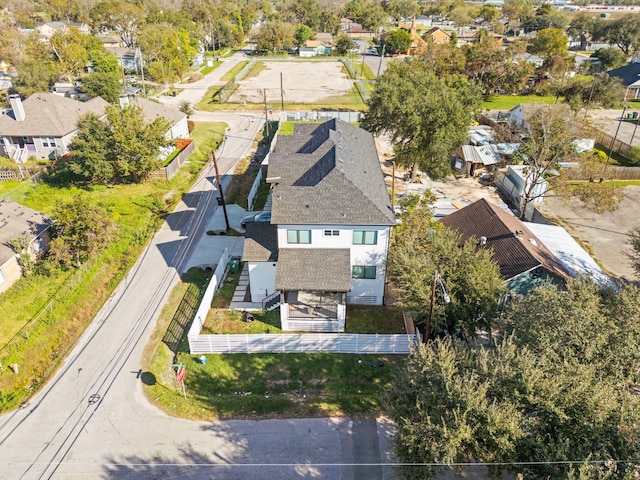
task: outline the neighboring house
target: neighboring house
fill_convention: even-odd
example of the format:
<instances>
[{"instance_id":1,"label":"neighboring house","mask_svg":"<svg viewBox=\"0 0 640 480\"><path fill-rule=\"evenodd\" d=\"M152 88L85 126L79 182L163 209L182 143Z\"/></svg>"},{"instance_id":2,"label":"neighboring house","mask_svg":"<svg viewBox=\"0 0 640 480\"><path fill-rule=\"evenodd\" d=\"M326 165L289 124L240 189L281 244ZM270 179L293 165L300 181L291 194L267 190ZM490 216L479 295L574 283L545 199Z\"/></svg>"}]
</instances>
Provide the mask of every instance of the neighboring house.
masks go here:
<instances>
[{"instance_id":1,"label":"neighboring house","mask_svg":"<svg viewBox=\"0 0 640 480\"><path fill-rule=\"evenodd\" d=\"M323 43L328 46L333 46L334 43L332 34L328 32L317 32L315 33L315 37L314 39Z\"/></svg>"},{"instance_id":2,"label":"neighboring house","mask_svg":"<svg viewBox=\"0 0 640 480\"><path fill-rule=\"evenodd\" d=\"M433 27L423 34L423 38L426 40L430 37L434 44L440 45L445 44L449 42L451 38L450 34L438 27Z\"/></svg>"},{"instance_id":3,"label":"neighboring house","mask_svg":"<svg viewBox=\"0 0 640 480\"><path fill-rule=\"evenodd\" d=\"M625 99L640 98L640 62L632 62L625 66L610 70L606 73L611 77L616 77L621 79L623 85L626 89L625 94Z\"/></svg>"},{"instance_id":4,"label":"neighboring house","mask_svg":"<svg viewBox=\"0 0 640 480\"><path fill-rule=\"evenodd\" d=\"M10 95L11 112L0 117L0 154L22 163L29 157L52 159L67 153L70 144L77 131L77 121L82 115L91 112L104 119L106 107L110 104L99 97L83 102L51 93L35 93L23 102L18 95ZM161 116L169 120L171 126L165 136L170 139L187 138L189 134L186 114L174 108L166 106L138 97L125 97L120 100L123 105L132 102L141 108L149 122Z\"/></svg>"},{"instance_id":5,"label":"neighboring house","mask_svg":"<svg viewBox=\"0 0 640 480\"><path fill-rule=\"evenodd\" d=\"M105 36L103 37L99 37L102 42L105 49L114 48L119 48L124 47L124 44L119 36Z\"/></svg>"},{"instance_id":6,"label":"neighboring house","mask_svg":"<svg viewBox=\"0 0 640 480\"><path fill-rule=\"evenodd\" d=\"M98 97L86 102L82 102L50 93L35 93L22 102L20 95L9 95L11 110L9 114L0 117L0 154L22 164L28 157L45 158L52 159L59 155L68 154L68 147L77 130L76 124L79 117L91 111L99 116L103 116L107 102Z\"/></svg>"},{"instance_id":7,"label":"neighboring house","mask_svg":"<svg viewBox=\"0 0 640 480\"><path fill-rule=\"evenodd\" d=\"M417 25L424 27L430 27L432 24L432 18L428 16L421 15L416 17L415 18L414 20Z\"/></svg>"},{"instance_id":8,"label":"neighboring house","mask_svg":"<svg viewBox=\"0 0 640 480\"><path fill-rule=\"evenodd\" d=\"M494 261L498 264L501 276L512 294L524 295L534 288L548 281L563 287L572 276L566 267L560 261L526 225L510 213L490 203L483 198L445 217L441 221L445 226L456 231L461 235L462 242L474 237L479 248L492 249Z\"/></svg>"},{"instance_id":9,"label":"neighboring house","mask_svg":"<svg viewBox=\"0 0 640 480\"><path fill-rule=\"evenodd\" d=\"M48 250L50 241L50 219L44 215L7 199L3 197L0 201L0 293L4 292L21 277L22 271L18 256L10 244L11 241L26 236L29 240L29 252L34 260Z\"/></svg>"},{"instance_id":10,"label":"neighboring house","mask_svg":"<svg viewBox=\"0 0 640 480\"><path fill-rule=\"evenodd\" d=\"M187 115L175 108L163 105L141 97L133 96L121 96L120 101L121 107L131 103L141 108L144 113L145 117L148 122L152 122L159 117L164 117L169 121L171 126L165 135L167 139L188 138L189 135L187 119Z\"/></svg>"},{"instance_id":11,"label":"neighboring house","mask_svg":"<svg viewBox=\"0 0 640 480\"><path fill-rule=\"evenodd\" d=\"M117 57L120 66L127 72L139 72L141 69L143 60L141 52L139 48L111 47L105 47L105 51L111 53Z\"/></svg>"},{"instance_id":12,"label":"neighboring house","mask_svg":"<svg viewBox=\"0 0 640 480\"><path fill-rule=\"evenodd\" d=\"M513 56L512 59L515 62L525 62L533 64L537 68L542 67L544 60L540 57L536 55L530 53L521 53Z\"/></svg>"},{"instance_id":13,"label":"neighboring house","mask_svg":"<svg viewBox=\"0 0 640 480\"><path fill-rule=\"evenodd\" d=\"M248 262L252 302L265 301L280 305L282 329L287 330L344 331L347 303L382 305L386 275L386 261L390 229L395 222L373 138L370 133L336 118L319 125L295 124L293 135L279 135L276 147L269 160L267 180L272 186L272 205L271 224L252 224L247 230L243 260Z\"/></svg>"},{"instance_id":14,"label":"neighboring house","mask_svg":"<svg viewBox=\"0 0 640 480\"><path fill-rule=\"evenodd\" d=\"M331 47L327 45L323 42L318 40L307 40L304 47L299 47L299 55L302 57L311 57L321 55L331 55Z\"/></svg>"},{"instance_id":15,"label":"neighboring house","mask_svg":"<svg viewBox=\"0 0 640 480\"><path fill-rule=\"evenodd\" d=\"M79 22L63 21L53 21L51 22L47 22L37 26L36 29L40 35L42 37L48 41L52 36L59 32L64 32L68 31L69 27L73 27L78 29L81 33L86 34L90 34L90 28L87 24Z\"/></svg>"},{"instance_id":16,"label":"neighboring house","mask_svg":"<svg viewBox=\"0 0 640 480\"><path fill-rule=\"evenodd\" d=\"M366 30L359 24L351 20L346 18L341 18L341 28L342 32L343 32L351 37L371 37L375 36L375 32Z\"/></svg>"}]
</instances>

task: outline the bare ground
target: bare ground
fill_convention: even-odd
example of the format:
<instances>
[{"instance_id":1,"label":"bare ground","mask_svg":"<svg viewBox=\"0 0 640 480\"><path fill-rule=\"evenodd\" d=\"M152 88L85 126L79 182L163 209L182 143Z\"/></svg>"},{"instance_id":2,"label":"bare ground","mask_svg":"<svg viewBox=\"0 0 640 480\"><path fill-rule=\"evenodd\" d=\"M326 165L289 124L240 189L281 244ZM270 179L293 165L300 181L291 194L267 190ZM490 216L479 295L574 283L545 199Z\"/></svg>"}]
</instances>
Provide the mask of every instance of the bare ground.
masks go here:
<instances>
[{"instance_id":1,"label":"bare ground","mask_svg":"<svg viewBox=\"0 0 640 480\"><path fill-rule=\"evenodd\" d=\"M266 90L268 102L280 101L280 75L282 75L285 102L306 103L313 103L328 97L341 96L352 91L354 83L343 70L343 63L336 61L328 61L324 62L314 61L305 62L295 61L275 61L271 62L264 62L265 69L255 76L246 79L239 82L239 86L230 101L259 103L263 101L262 89Z\"/></svg>"}]
</instances>

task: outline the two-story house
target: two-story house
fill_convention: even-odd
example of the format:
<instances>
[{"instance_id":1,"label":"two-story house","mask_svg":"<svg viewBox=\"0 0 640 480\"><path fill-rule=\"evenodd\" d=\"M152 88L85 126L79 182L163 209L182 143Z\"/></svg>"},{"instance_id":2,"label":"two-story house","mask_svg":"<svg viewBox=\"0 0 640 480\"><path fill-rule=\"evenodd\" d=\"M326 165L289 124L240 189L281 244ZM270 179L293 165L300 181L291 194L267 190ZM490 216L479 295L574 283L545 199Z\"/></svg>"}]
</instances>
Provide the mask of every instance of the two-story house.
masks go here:
<instances>
[{"instance_id":1,"label":"two-story house","mask_svg":"<svg viewBox=\"0 0 640 480\"><path fill-rule=\"evenodd\" d=\"M271 300L280 303L281 322L283 330L344 331L347 303L379 305L383 303L389 235L395 221L372 135L360 128L335 118L320 125L296 124L293 135L279 135L276 147L269 160L267 180L272 186L272 202L271 223L255 223L248 227L243 260L248 261L251 301Z\"/></svg>"}]
</instances>

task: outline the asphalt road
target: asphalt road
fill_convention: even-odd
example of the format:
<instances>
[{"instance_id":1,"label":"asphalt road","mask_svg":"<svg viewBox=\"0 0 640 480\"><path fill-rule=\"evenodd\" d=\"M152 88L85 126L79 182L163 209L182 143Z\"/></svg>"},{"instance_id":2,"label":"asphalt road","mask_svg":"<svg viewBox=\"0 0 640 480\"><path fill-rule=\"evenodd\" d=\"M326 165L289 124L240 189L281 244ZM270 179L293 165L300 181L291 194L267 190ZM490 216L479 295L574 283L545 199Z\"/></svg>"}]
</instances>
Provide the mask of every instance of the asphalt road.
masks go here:
<instances>
[{"instance_id":1,"label":"asphalt road","mask_svg":"<svg viewBox=\"0 0 640 480\"><path fill-rule=\"evenodd\" d=\"M161 309L204 231L208 219L217 207L212 167L207 164L201 177L154 237L133 268L111 296L54 377L40 392L18 410L0 417L0 479L71 479L118 478L146 479L187 478L261 479L265 478L394 479L391 468L381 466L388 457L389 426L382 421L341 418L251 421L197 422L171 418L150 405L144 396L139 376L142 352L149 338ZM230 127L219 156L220 170L229 172L237 160L246 155L262 121L250 115L198 114L195 118L228 122Z\"/></svg>"}]
</instances>

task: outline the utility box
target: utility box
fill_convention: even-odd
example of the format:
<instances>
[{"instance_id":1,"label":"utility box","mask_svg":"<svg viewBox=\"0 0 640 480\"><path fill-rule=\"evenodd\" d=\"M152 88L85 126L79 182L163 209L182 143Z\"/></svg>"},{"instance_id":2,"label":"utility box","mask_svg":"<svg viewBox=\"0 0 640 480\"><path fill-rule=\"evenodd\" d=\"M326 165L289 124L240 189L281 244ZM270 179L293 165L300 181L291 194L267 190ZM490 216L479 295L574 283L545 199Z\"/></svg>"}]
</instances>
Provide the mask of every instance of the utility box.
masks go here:
<instances>
[{"instance_id":1,"label":"utility box","mask_svg":"<svg viewBox=\"0 0 640 480\"><path fill-rule=\"evenodd\" d=\"M240 264L240 260L237 258L232 258L229 263L229 269L230 273L235 274L239 272Z\"/></svg>"}]
</instances>

